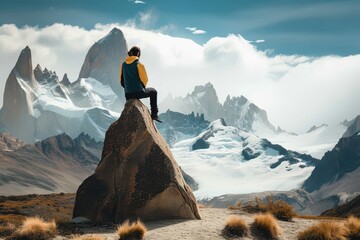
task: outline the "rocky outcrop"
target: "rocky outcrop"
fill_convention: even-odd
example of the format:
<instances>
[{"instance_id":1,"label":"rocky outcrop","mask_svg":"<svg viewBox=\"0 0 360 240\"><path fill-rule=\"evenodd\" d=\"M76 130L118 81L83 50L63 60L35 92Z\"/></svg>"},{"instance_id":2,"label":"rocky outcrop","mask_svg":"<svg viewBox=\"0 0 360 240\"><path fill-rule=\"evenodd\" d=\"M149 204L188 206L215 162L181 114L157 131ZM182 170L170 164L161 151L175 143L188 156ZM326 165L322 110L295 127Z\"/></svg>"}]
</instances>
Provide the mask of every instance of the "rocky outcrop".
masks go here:
<instances>
[{"instance_id":1,"label":"rocky outcrop","mask_svg":"<svg viewBox=\"0 0 360 240\"><path fill-rule=\"evenodd\" d=\"M121 222L128 218L140 218L144 220L154 220L174 218L200 219L200 217L195 198L190 188L185 182L180 169L165 141L155 126L146 107L138 100L130 100L126 104L120 118L110 126L106 133L101 163L97 166L94 174L85 180L78 189L76 199L73 218L81 216L97 222Z\"/></svg>"},{"instance_id":2,"label":"rocky outcrop","mask_svg":"<svg viewBox=\"0 0 360 240\"><path fill-rule=\"evenodd\" d=\"M322 216L339 217L345 218L351 216L360 217L360 195L357 196L348 202L332 209L330 209L326 211L321 214Z\"/></svg>"}]
</instances>

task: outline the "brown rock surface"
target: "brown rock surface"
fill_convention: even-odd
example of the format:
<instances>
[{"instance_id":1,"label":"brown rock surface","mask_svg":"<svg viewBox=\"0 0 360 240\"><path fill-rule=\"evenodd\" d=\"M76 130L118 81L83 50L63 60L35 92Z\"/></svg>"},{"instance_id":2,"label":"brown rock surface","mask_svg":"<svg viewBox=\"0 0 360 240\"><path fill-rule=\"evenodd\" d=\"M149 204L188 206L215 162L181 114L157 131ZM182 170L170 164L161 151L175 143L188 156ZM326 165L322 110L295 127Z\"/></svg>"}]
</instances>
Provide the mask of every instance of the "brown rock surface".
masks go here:
<instances>
[{"instance_id":1,"label":"brown rock surface","mask_svg":"<svg viewBox=\"0 0 360 240\"><path fill-rule=\"evenodd\" d=\"M32 67L31 51L28 46L22 50L15 66L10 73L6 81L3 98L3 105L0 111L0 121L4 128L14 136L26 142L30 142L34 139L35 131L35 121L33 107L34 92L32 88L36 86L36 83L33 72Z\"/></svg>"},{"instance_id":2,"label":"brown rock surface","mask_svg":"<svg viewBox=\"0 0 360 240\"><path fill-rule=\"evenodd\" d=\"M200 219L199 211L193 194L190 188L185 182L178 165L165 141L154 125L147 108L138 100L130 100L126 104L119 120L113 123L107 130L102 155L102 159L96 169L94 174L85 180L78 189L76 199L73 217L83 216L97 222L121 222L128 218L139 218L143 220L156 220L173 218Z\"/></svg>"}]
</instances>

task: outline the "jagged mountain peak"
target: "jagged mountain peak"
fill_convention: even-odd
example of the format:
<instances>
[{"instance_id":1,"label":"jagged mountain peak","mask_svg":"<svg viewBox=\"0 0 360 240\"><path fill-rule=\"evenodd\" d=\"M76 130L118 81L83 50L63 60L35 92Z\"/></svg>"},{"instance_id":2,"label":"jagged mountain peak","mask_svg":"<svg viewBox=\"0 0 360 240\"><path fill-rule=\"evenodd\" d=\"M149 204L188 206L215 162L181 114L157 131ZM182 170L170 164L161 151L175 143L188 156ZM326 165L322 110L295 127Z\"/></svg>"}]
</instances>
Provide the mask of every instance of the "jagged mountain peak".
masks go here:
<instances>
[{"instance_id":1,"label":"jagged mountain peak","mask_svg":"<svg viewBox=\"0 0 360 240\"><path fill-rule=\"evenodd\" d=\"M43 71L41 65L38 63L35 68L34 70L40 70L42 72Z\"/></svg>"},{"instance_id":2,"label":"jagged mountain peak","mask_svg":"<svg viewBox=\"0 0 360 240\"><path fill-rule=\"evenodd\" d=\"M123 36L123 33L119 28L115 27L110 31L109 35L111 35L122 34Z\"/></svg>"},{"instance_id":3,"label":"jagged mountain peak","mask_svg":"<svg viewBox=\"0 0 360 240\"><path fill-rule=\"evenodd\" d=\"M328 127L328 125L327 124L323 124L319 126L317 126L313 125L307 132L308 133L315 131L318 129L326 127Z\"/></svg>"},{"instance_id":4,"label":"jagged mountain peak","mask_svg":"<svg viewBox=\"0 0 360 240\"><path fill-rule=\"evenodd\" d=\"M246 97L242 96L244 95L231 97L230 95L228 95L224 103L224 105L231 104L237 104L244 105L245 103L249 103L249 101Z\"/></svg>"},{"instance_id":5,"label":"jagged mountain peak","mask_svg":"<svg viewBox=\"0 0 360 240\"><path fill-rule=\"evenodd\" d=\"M115 27L108 33L108 34L96 42L96 44L100 44L104 45L105 44L109 44L109 42L119 41L120 42L124 42L125 40L125 38L123 32L119 29Z\"/></svg>"},{"instance_id":6,"label":"jagged mountain peak","mask_svg":"<svg viewBox=\"0 0 360 240\"><path fill-rule=\"evenodd\" d=\"M104 37L91 46L86 56L79 75L78 82L83 78L91 78L95 79L101 83L110 86L113 91L120 99L124 98L124 94L119 83L119 66L126 58L128 49L125 37L120 29L114 28Z\"/></svg>"},{"instance_id":7,"label":"jagged mountain peak","mask_svg":"<svg viewBox=\"0 0 360 240\"><path fill-rule=\"evenodd\" d=\"M61 81L61 84L68 87L70 84L71 84L69 79L68 78L67 73L65 73Z\"/></svg>"},{"instance_id":8,"label":"jagged mountain peak","mask_svg":"<svg viewBox=\"0 0 360 240\"><path fill-rule=\"evenodd\" d=\"M34 71L34 75L37 82L41 84L54 82L58 83L59 81L59 79L55 71L49 70L46 66L44 70L42 70L42 68L39 64L35 67Z\"/></svg>"},{"instance_id":9,"label":"jagged mountain peak","mask_svg":"<svg viewBox=\"0 0 360 240\"><path fill-rule=\"evenodd\" d=\"M200 85L196 86L195 87L191 95L193 95L204 92L205 93L214 93L216 96L216 91L213 85L209 82L204 85Z\"/></svg>"},{"instance_id":10,"label":"jagged mountain peak","mask_svg":"<svg viewBox=\"0 0 360 240\"><path fill-rule=\"evenodd\" d=\"M21 52L14 68L15 72L17 77L21 78L31 84L31 86L35 86L35 82L33 73L32 62L31 50L27 45Z\"/></svg>"}]
</instances>

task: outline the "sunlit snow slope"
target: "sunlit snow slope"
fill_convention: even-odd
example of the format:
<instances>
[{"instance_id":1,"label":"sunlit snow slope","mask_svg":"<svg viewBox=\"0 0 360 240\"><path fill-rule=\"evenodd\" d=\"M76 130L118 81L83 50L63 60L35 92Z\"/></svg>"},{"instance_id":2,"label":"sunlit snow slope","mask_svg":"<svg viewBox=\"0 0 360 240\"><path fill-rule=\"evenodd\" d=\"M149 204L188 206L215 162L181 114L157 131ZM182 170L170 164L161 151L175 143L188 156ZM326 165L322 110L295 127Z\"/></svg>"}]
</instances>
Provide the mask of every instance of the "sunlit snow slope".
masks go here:
<instances>
[{"instance_id":1,"label":"sunlit snow slope","mask_svg":"<svg viewBox=\"0 0 360 240\"><path fill-rule=\"evenodd\" d=\"M310 156L289 151L278 145L274 145L265 139L262 139L253 134L242 131L235 127L229 126L221 119L211 123L207 130L195 138L184 140L175 144L172 149L174 155L176 159L185 171L195 179L199 184L199 190L194 193L197 198L205 198L217 196L224 194L257 192L269 190L288 190L299 187L309 176L318 160L315 159Z\"/></svg>"}]
</instances>

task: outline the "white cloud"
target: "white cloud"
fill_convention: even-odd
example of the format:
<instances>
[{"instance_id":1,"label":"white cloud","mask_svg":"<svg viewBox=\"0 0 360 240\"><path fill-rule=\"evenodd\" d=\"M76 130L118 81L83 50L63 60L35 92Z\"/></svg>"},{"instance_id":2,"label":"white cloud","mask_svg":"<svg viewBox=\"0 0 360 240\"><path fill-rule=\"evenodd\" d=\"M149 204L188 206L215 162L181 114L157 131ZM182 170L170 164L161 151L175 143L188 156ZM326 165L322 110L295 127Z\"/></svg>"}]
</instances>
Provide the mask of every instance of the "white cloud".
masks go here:
<instances>
[{"instance_id":1,"label":"white cloud","mask_svg":"<svg viewBox=\"0 0 360 240\"><path fill-rule=\"evenodd\" d=\"M206 34L207 32L203 30L198 29L194 31L193 30L193 34L199 35L200 34Z\"/></svg>"},{"instance_id":2,"label":"white cloud","mask_svg":"<svg viewBox=\"0 0 360 240\"><path fill-rule=\"evenodd\" d=\"M186 29L192 32L195 31L196 31L197 28L193 27L187 27L184 29Z\"/></svg>"},{"instance_id":3,"label":"white cloud","mask_svg":"<svg viewBox=\"0 0 360 240\"><path fill-rule=\"evenodd\" d=\"M359 78L360 74L360 54L346 57L328 56L313 58L296 55L281 55L269 56L266 51L259 51L255 46L239 35L230 35L226 37L213 37L205 45L200 45L189 39L169 36L158 32L137 29L133 21L123 25L110 24L106 25L97 24L92 30L87 30L74 26L56 24L43 28L32 27L18 28L14 25L0 25L0 93L4 90L5 80L13 67L21 50L27 45L32 49L33 67L38 63L42 66L56 71L60 78L67 72L71 81L76 80L86 54L91 45L106 34L115 26L119 27L124 33L129 46L138 45L142 48L142 54L141 61L145 64L150 80L149 85L158 89L160 101L170 92L175 96L183 96L192 91L195 85L212 82L218 93L220 100L224 101L227 95L236 96L244 95L260 107L266 110L271 122L287 130L296 132L308 130L311 125L325 123L332 124L340 122L346 118L351 119L360 113L360 96L359 92L360 86Z\"/></svg>"},{"instance_id":4,"label":"white cloud","mask_svg":"<svg viewBox=\"0 0 360 240\"><path fill-rule=\"evenodd\" d=\"M205 34L208 33L204 30L198 29L195 27L185 27L185 29L191 31L189 32L193 32L191 33L197 35L203 34Z\"/></svg>"},{"instance_id":5,"label":"white cloud","mask_svg":"<svg viewBox=\"0 0 360 240\"><path fill-rule=\"evenodd\" d=\"M133 2L135 4L146 4L146 2L145 1L137 0L129 0L129 2Z\"/></svg>"},{"instance_id":6,"label":"white cloud","mask_svg":"<svg viewBox=\"0 0 360 240\"><path fill-rule=\"evenodd\" d=\"M264 40L260 39L262 40L257 40L254 42L258 43L262 43L266 41Z\"/></svg>"}]
</instances>

